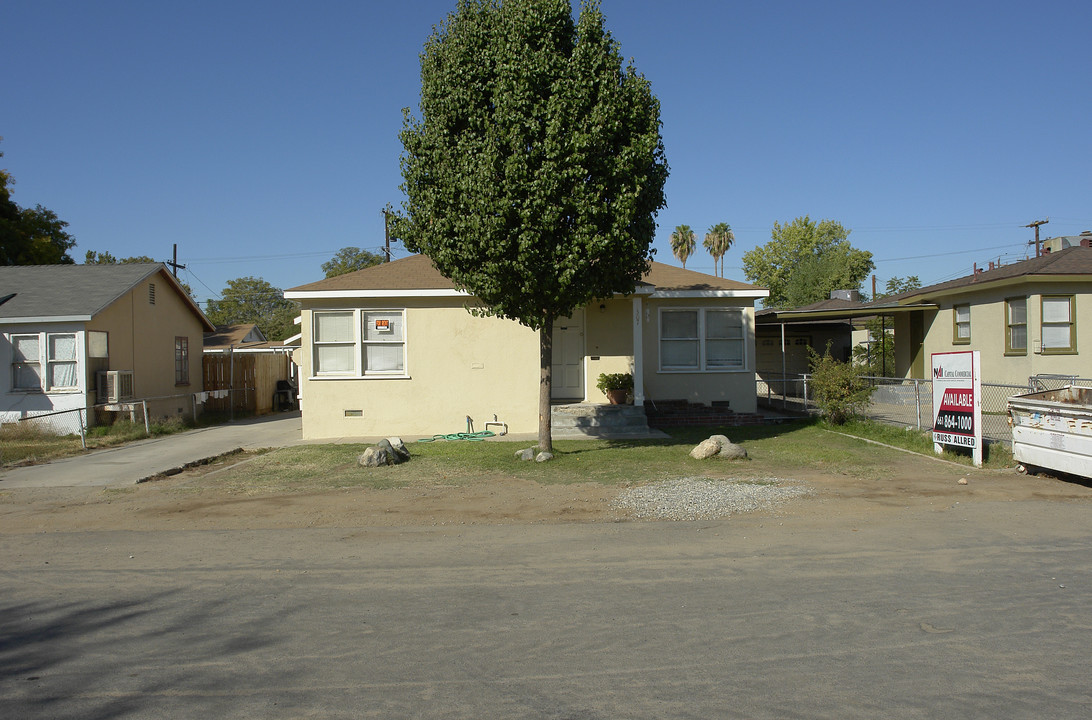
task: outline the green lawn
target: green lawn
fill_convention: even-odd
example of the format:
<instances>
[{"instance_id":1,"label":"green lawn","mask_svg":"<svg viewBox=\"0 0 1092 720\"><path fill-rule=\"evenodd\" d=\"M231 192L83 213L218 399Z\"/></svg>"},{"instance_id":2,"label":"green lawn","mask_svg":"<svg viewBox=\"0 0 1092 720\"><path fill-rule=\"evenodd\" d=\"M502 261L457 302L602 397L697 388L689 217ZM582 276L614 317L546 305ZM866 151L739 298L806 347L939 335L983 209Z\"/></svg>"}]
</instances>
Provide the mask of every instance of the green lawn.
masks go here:
<instances>
[{"instance_id":1,"label":"green lawn","mask_svg":"<svg viewBox=\"0 0 1092 720\"><path fill-rule=\"evenodd\" d=\"M369 469L358 468L357 459L367 445L308 445L274 450L208 479L227 489L243 492L302 491L350 487L390 488L418 484L460 485L486 478L510 478L550 484L593 482L616 486L692 476L757 480L807 471L858 476L879 476L896 460L905 461L905 453L829 432L826 425L809 420L779 425L727 428L689 428L672 430L670 439L629 441L591 440L555 440L555 459L547 463L515 461L514 453L530 445L511 442L449 442L409 443L411 461L403 465ZM837 432L848 433L932 455L932 444L925 435L868 422L835 428ZM751 457L745 461L695 460L689 457L690 449L711 434L724 434L745 447ZM991 462L1002 468L1003 455L995 452ZM970 464L970 460L946 454L949 459Z\"/></svg>"}]
</instances>

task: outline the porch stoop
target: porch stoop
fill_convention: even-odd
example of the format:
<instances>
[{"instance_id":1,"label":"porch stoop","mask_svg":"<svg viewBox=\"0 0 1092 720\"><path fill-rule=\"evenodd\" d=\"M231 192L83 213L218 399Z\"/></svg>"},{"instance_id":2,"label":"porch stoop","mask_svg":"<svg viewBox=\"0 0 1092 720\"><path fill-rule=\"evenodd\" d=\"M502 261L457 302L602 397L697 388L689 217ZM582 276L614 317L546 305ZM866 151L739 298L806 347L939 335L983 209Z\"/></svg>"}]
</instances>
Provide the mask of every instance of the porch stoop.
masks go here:
<instances>
[{"instance_id":1,"label":"porch stoop","mask_svg":"<svg viewBox=\"0 0 1092 720\"><path fill-rule=\"evenodd\" d=\"M554 438L575 437L630 438L667 437L661 432L649 428L644 408L632 405L608 405L585 403L553 405L551 421Z\"/></svg>"}]
</instances>

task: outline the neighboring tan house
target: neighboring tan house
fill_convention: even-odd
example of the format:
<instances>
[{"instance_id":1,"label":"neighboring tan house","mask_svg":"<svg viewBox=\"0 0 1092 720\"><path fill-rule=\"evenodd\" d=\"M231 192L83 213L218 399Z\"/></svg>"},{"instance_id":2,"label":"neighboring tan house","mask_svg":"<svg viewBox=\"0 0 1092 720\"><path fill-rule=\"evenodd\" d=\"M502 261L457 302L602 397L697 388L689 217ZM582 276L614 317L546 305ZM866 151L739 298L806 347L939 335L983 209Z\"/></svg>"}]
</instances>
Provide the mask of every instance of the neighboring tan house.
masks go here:
<instances>
[{"instance_id":1,"label":"neighboring tan house","mask_svg":"<svg viewBox=\"0 0 1092 720\"><path fill-rule=\"evenodd\" d=\"M161 417L192 413L193 402L181 396L202 391L202 335L214 327L161 263L138 264L19 266L0 266L0 324L0 365L7 369L0 374L0 423L63 410L84 408L113 399L161 398L149 402L149 415ZM61 427L76 426L72 423L58 423Z\"/></svg>"},{"instance_id":2,"label":"neighboring tan house","mask_svg":"<svg viewBox=\"0 0 1092 720\"><path fill-rule=\"evenodd\" d=\"M426 256L417 255L287 290L284 297L301 302L300 392L305 438L392 435L429 435L465 429L467 416L477 419L478 427L495 416L514 433L534 433L538 426L539 334L511 320L471 315L474 299L440 274ZM674 400L725 405L739 412L755 412L754 303L769 292L755 286L656 263L632 294L596 301L555 323L552 377L555 402L606 403L595 384L600 373L633 372L635 404L640 408L646 400Z\"/></svg>"}]
</instances>

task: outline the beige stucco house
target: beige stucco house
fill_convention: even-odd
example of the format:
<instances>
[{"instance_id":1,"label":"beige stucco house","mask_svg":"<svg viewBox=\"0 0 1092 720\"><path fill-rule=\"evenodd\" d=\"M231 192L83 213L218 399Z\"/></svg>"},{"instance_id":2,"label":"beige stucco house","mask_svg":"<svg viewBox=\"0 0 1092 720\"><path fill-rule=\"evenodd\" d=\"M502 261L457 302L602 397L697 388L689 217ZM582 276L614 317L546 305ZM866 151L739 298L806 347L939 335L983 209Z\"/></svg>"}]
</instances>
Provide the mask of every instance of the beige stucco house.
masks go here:
<instances>
[{"instance_id":1,"label":"beige stucco house","mask_svg":"<svg viewBox=\"0 0 1092 720\"><path fill-rule=\"evenodd\" d=\"M427 257L418 255L291 289L284 296L301 303L300 392L305 438L390 435L421 436L465 430L468 416L480 427L495 416L512 432L534 433L538 422L539 334L511 320L472 315L475 300L438 272ZM755 286L655 263L632 294L595 301L554 325L553 396L557 402L606 403L595 383L600 373L631 372L635 376L634 401L639 408L649 399L725 404L742 413L755 411L754 302L769 292Z\"/></svg>"},{"instance_id":2,"label":"beige stucco house","mask_svg":"<svg viewBox=\"0 0 1092 720\"><path fill-rule=\"evenodd\" d=\"M153 418L192 413L192 401L177 397L202 391L202 337L214 327L161 263L140 264L20 266L0 267L0 365L7 369L0 376L0 423L40 414L89 407L110 398L100 397L106 388L134 399L161 398L149 402L149 413ZM73 413L67 424L79 428ZM55 425L66 428L63 417Z\"/></svg>"}]
</instances>

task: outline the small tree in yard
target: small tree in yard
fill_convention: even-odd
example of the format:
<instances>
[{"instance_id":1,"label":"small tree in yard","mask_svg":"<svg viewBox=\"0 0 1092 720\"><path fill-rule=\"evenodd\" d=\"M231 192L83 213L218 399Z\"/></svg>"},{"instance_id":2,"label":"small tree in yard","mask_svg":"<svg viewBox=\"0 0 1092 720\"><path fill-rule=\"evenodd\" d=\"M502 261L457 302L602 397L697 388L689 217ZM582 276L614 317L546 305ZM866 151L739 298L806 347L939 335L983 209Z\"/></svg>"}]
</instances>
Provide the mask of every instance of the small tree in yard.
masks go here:
<instances>
[{"instance_id":1,"label":"small tree in yard","mask_svg":"<svg viewBox=\"0 0 1092 720\"><path fill-rule=\"evenodd\" d=\"M460 0L456 9L427 41L421 59L420 119L405 111L402 166L405 213L396 221L396 233L407 249L427 255L442 274L483 303L480 312L511 319L538 331L540 348L539 449L552 452L550 399L553 322L595 299L633 291L650 264L656 214L665 204L663 189L668 174L660 131L659 105L644 77L624 63L596 2L584 2L575 23L569 0Z\"/></svg>"},{"instance_id":2,"label":"small tree in yard","mask_svg":"<svg viewBox=\"0 0 1092 720\"><path fill-rule=\"evenodd\" d=\"M852 418L860 415L870 402L871 388L857 375L857 370L852 363L845 363L835 360L830 353L829 343L824 354L820 355L809 347L812 394L817 405L830 423L837 425L843 424Z\"/></svg>"}]
</instances>

